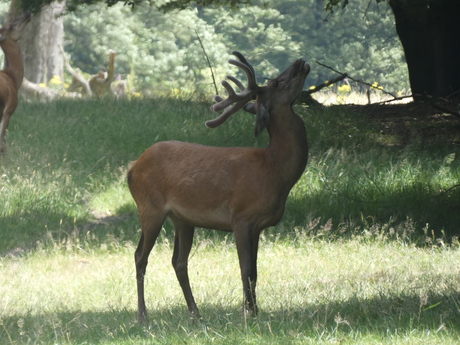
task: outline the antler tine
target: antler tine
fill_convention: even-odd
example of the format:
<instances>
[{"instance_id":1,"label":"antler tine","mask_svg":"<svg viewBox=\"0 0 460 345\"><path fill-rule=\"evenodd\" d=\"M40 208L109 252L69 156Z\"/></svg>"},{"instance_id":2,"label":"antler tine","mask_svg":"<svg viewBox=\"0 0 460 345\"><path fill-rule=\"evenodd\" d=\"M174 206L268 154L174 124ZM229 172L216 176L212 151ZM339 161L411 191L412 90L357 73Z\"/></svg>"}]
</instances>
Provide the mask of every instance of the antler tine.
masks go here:
<instances>
[{"instance_id":1,"label":"antler tine","mask_svg":"<svg viewBox=\"0 0 460 345\"><path fill-rule=\"evenodd\" d=\"M221 84L226 89L228 94L228 98L227 99L223 99L223 98L219 96L220 98L219 103L214 104L211 108L211 110L216 111L220 111L226 108L232 104L236 102L247 98L249 94L247 89L243 86L242 90L243 92L239 94L236 94L234 90L230 84L226 81L224 80ZM240 86L241 84L239 81L237 85L241 90ZM216 97L215 98L217 101Z\"/></svg>"},{"instance_id":2,"label":"antler tine","mask_svg":"<svg viewBox=\"0 0 460 345\"><path fill-rule=\"evenodd\" d=\"M245 87L242 82L235 77L230 75L228 75L227 78L228 79L234 83L239 89L240 91L244 91L251 88L251 86L248 86L248 88ZM230 96L231 95L235 95L236 97L236 94L231 86L226 81L222 81L222 84L226 89ZM218 102L222 101L223 99L222 97L218 96L216 96L215 99ZM217 97L219 97L219 100L216 98Z\"/></svg>"},{"instance_id":3,"label":"antler tine","mask_svg":"<svg viewBox=\"0 0 460 345\"><path fill-rule=\"evenodd\" d=\"M227 91L229 96L226 100L220 96L215 96L215 100L219 103L214 104L211 108L214 111L219 111L225 109L221 115L214 119L206 122L206 126L210 128L214 128L220 125L226 121L229 117L247 104L252 98L253 90L247 89L237 80L236 85L243 91L239 94L236 94L232 87L228 82L224 80L222 84ZM230 78L233 82L235 78Z\"/></svg>"},{"instance_id":4,"label":"antler tine","mask_svg":"<svg viewBox=\"0 0 460 345\"><path fill-rule=\"evenodd\" d=\"M250 68L251 71L254 76L255 76L255 72L253 67L241 53L237 51L233 51L232 54L236 56L240 61Z\"/></svg>"},{"instance_id":5,"label":"antler tine","mask_svg":"<svg viewBox=\"0 0 460 345\"><path fill-rule=\"evenodd\" d=\"M248 82L248 88L257 88L257 85L255 75L253 69L251 65L248 65L240 61L232 59L231 58L228 62L238 67L243 70L246 74Z\"/></svg>"},{"instance_id":6,"label":"antler tine","mask_svg":"<svg viewBox=\"0 0 460 345\"><path fill-rule=\"evenodd\" d=\"M235 83L240 90L241 91L245 90L246 88L238 79L234 77L229 75L228 77L227 75L227 79L231 80L234 84Z\"/></svg>"},{"instance_id":7,"label":"antler tine","mask_svg":"<svg viewBox=\"0 0 460 345\"><path fill-rule=\"evenodd\" d=\"M219 126L225 122L230 116L242 108L248 103L248 99L243 99L226 108L223 113L216 118L215 119L206 121L205 124L208 128L214 128ZM219 97L220 99L220 96L216 96Z\"/></svg>"},{"instance_id":8,"label":"antler tine","mask_svg":"<svg viewBox=\"0 0 460 345\"><path fill-rule=\"evenodd\" d=\"M234 51L232 54L236 56L239 60L230 59L228 62L244 71L247 77L248 84L247 88L236 78L232 76L227 76L227 79L233 82L239 89L241 93L236 93L232 86L225 80L221 83L228 93L228 97L225 99L220 96L215 96L216 103L210 109L217 112L223 110L225 111L222 114L213 120L207 121L206 126L213 128L218 126L224 122L233 114L246 105L257 93L259 88L256 82L254 70L252 66L241 53Z\"/></svg>"}]
</instances>

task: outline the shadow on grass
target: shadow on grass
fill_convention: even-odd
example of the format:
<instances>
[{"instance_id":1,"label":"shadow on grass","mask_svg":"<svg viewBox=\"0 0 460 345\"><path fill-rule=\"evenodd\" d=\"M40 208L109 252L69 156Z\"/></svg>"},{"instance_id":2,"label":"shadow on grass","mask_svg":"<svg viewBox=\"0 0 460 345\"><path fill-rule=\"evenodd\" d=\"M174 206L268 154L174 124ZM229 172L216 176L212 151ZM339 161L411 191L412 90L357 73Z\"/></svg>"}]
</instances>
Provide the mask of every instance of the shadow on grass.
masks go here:
<instances>
[{"instance_id":1,"label":"shadow on grass","mask_svg":"<svg viewBox=\"0 0 460 345\"><path fill-rule=\"evenodd\" d=\"M289 238L295 234L295 228L313 235L328 226L331 241L338 237L344 239L354 235L361 235L365 232L380 236L385 236L386 239L405 240L423 245L428 237L435 242L438 238L449 242L453 236L458 236L460 227L460 188L443 193L435 194L415 188L388 195L382 195L380 199L369 202L360 196L348 195L343 190L339 191L332 198L329 191L314 194L308 193L301 197L288 199L285 213L280 224L264 232ZM123 207L113 215L78 219L60 214L51 213L47 210L0 217L2 240L0 244L0 256L17 255L33 250L38 247L57 247L78 242L82 246L99 248L103 244L115 248L125 241L138 243L140 226L136 208ZM212 230L204 230L197 233L197 239L210 239L218 243L228 237L229 233ZM166 238L169 242L173 243L174 231L170 222L165 222L164 230L158 240L160 242Z\"/></svg>"},{"instance_id":2,"label":"shadow on grass","mask_svg":"<svg viewBox=\"0 0 460 345\"><path fill-rule=\"evenodd\" d=\"M21 255L42 248L52 249L69 248L76 246L83 248L99 248L103 243L107 249L115 249L127 242L137 242L139 238L138 231L139 227L137 215L133 213L116 216L109 216L101 218L84 218L78 219L48 212L41 214L16 215L0 217L2 236L0 243L0 257Z\"/></svg>"},{"instance_id":3,"label":"shadow on grass","mask_svg":"<svg viewBox=\"0 0 460 345\"><path fill-rule=\"evenodd\" d=\"M436 294L430 294L423 297L403 294L387 296L379 296L368 299L352 298L342 301L325 301L293 307L275 306L261 306L262 310L257 318L244 319L238 307L225 308L213 305L203 305L201 311L205 318L200 321L190 318L185 305L168 309L150 310L150 322L147 328L136 323L136 314L135 310L85 311L60 311L38 314L27 312L19 315L1 316L0 337L14 343L97 343L113 341L132 341L151 338L161 342L173 343L191 337L198 343L251 339L257 340L261 343L269 343L275 339L287 341L299 338L312 339L325 335L352 339L369 336L373 339L383 339L398 336L409 338L414 333L436 336L440 332L440 336L456 339L460 336L459 316L460 292L447 289Z\"/></svg>"},{"instance_id":4,"label":"shadow on grass","mask_svg":"<svg viewBox=\"0 0 460 345\"><path fill-rule=\"evenodd\" d=\"M343 234L356 234L377 227L385 227L394 231L405 232L414 241L424 238L427 232L429 237L442 238L449 240L454 236L460 236L460 188L455 188L448 191L435 192L428 190L422 185L416 185L400 191L393 191L387 194L381 194L368 199L365 195L347 194L347 190L326 191L314 194L306 194L302 197L297 199L292 198L288 199L283 221L294 226L308 227L308 223L317 218L321 218L321 226L329 220L332 222L333 230L338 230Z\"/></svg>"}]
</instances>

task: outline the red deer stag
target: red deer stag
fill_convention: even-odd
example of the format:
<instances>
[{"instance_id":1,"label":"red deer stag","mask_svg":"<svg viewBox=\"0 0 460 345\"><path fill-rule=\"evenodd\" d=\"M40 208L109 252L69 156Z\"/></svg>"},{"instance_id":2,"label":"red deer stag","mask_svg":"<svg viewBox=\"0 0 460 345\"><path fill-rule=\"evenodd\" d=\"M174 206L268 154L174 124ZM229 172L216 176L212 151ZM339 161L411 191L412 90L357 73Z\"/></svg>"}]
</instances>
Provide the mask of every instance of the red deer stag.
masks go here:
<instances>
[{"instance_id":1,"label":"red deer stag","mask_svg":"<svg viewBox=\"0 0 460 345\"><path fill-rule=\"evenodd\" d=\"M10 119L18 104L18 91L22 83L24 72L22 57L19 46L17 42L24 27L29 21L31 17L31 13L26 13L0 28L0 45L5 55L5 68L0 71L0 154L4 154L6 150L5 141L6 130L8 126Z\"/></svg>"},{"instance_id":2,"label":"red deer stag","mask_svg":"<svg viewBox=\"0 0 460 345\"><path fill-rule=\"evenodd\" d=\"M306 166L308 155L306 131L303 120L292 110L292 105L301 92L310 67L304 60L297 60L286 70L263 87L257 85L254 70L241 53L232 52L239 60L228 60L247 74L248 86L243 86L241 82L232 76L226 77L241 90L237 94L227 81L221 82L229 94L227 99L216 96L217 103L210 109L217 112L223 110L221 115L205 124L209 127L214 128L224 123L230 116L243 107L247 110L256 114L256 136L267 128L271 142L266 148L212 147L175 141L159 142L147 149L132 166L128 173L128 184L139 211L142 233L135 255L138 296L138 318L140 322L148 321L144 296L144 278L149 255L166 218L171 218L175 231L175 239L172 263L192 316L200 317L190 286L188 272L188 259L192 244L195 227L207 228L234 232L244 292L244 310L256 316L257 312L255 289L257 278L257 259L259 235L263 229L277 224L284 212L286 199L291 189L301 176ZM255 103L247 103L255 99Z\"/></svg>"}]
</instances>

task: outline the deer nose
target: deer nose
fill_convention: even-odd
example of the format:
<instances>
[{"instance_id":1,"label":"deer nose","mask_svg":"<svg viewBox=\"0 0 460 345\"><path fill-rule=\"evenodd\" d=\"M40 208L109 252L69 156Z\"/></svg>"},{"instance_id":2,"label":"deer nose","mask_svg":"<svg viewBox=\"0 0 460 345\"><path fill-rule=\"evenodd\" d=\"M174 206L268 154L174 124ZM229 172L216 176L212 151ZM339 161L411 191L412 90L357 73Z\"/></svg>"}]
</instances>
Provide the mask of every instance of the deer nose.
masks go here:
<instances>
[{"instance_id":1,"label":"deer nose","mask_svg":"<svg viewBox=\"0 0 460 345\"><path fill-rule=\"evenodd\" d=\"M308 65L308 64L304 59L300 58L294 63L302 63L303 66Z\"/></svg>"}]
</instances>

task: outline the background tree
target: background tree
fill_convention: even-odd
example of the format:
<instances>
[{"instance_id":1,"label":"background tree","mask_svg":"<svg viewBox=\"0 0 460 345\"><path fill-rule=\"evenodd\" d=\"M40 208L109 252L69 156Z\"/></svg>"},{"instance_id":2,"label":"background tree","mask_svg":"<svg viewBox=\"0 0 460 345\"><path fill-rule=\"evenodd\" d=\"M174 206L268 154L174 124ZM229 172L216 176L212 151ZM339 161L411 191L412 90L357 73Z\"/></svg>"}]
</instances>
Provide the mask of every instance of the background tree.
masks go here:
<instances>
[{"instance_id":1,"label":"background tree","mask_svg":"<svg viewBox=\"0 0 460 345\"><path fill-rule=\"evenodd\" d=\"M387 0L392 9L396 23L397 32L403 46L408 66L411 87L416 99L422 99L426 96L445 97L454 96L460 100L460 41L459 37L460 29L460 1L456 0ZM349 4L349 0L327 0L326 8L331 12L338 6L344 7ZM385 0L375 0L380 3Z\"/></svg>"},{"instance_id":2,"label":"background tree","mask_svg":"<svg viewBox=\"0 0 460 345\"><path fill-rule=\"evenodd\" d=\"M109 48L117 51L117 73L126 78L131 75L140 89L187 89L193 92L197 89L208 92L212 91L210 72L195 33L199 34L212 63L218 81L230 72L226 63L229 53L235 49L247 52L262 75L261 83L265 82L263 78L276 74L286 66L286 62L301 57L307 58L311 62L319 61L372 83L376 81L395 92L408 89L407 68L405 64L403 52L396 34L389 6L371 6L365 18L362 7L368 0L362 0L351 5L346 10L346 15L333 17L327 22L322 21L325 16L322 5L314 0L308 0L308 6L302 1L278 1L269 8L253 5L229 12L226 7L201 7L174 12L162 13L144 5L138 5L133 13L127 6L106 7L103 3L89 6L81 6L75 11L65 16L66 50L73 65L86 72L94 74L105 67ZM321 83L333 76L332 72L316 65L309 76L308 85ZM350 19L360 17L360 21Z\"/></svg>"},{"instance_id":3,"label":"background tree","mask_svg":"<svg viewBox=\"0 0 460 345\"><path fill-rule=\"evenodd\" d=\"M453 94L460 98L460 63L460 41L457 36L460 31L460 1L456 0L374 0L378 3L386 1L390 4L394 15L398 34L404 49L408 67L411 87L416 99L422 99L426 95L438 97L447 97ZM197 1L191 0L173 0L160 3L159 7L166 10L184 8ZM229 5L234 7L247 4L248 0L199 0L200 5ZM339 6L343 8L353 2L349 0L325 0L326 9L331 12ZM71 0L72 5L97 1L98 0ZM157 4L151 0L131 0L124 3L137 3L146 2ZM114 4L117 0L104 0L109 4Z\"/></svg>"},{"instance_id":4,"label":"background tree","mask_svg":"<svg viewBox=\"0 0 460 345\"><path fill-rule=\"evenodd\" d=\"M390 0L389 2L395 16L397 31L403 45L408 65L411 84L413 93L419 95L429 95L443 97L456 94L457 99L460 99L460 41L459 37L460 31L460 1L456 0Z\"/></svg>"},{"instance_id":5,"label":"background tree","mask_svg":"<svg viewBox=\"0 0 460 345\"><path fill-rule=\"evenodd\" d=\"M161 91L172 90L209 91L210 79L209 71L197 38L197 33L203 40L208 54L211 60L224 62L227 57L227 50L220 40L213 27L197 16L197 10L184 10L179 15L172 13L163 14L148 7L140 8L133 14L129 7L117 6L107 8L105 4L97 4L89 6L82 6L65 17L66 44L64 49L70 56L73 65L88 73L93 74L106 67L108 51L113 50L117 51L116 72L124 79L128 79L131 87L135 86L139 90L152 90Z\"/></svg>"},{"instance_id":6,"label":"background tree","mask_svg":"<svg viewBox=\"0 0 460 345\"><path fill-rule=\"evenodd\" d=\"M46 83L56 75L63 79L63 57L59 46L62 46L64 34L63 19L63 15L66 5L66 0L51 2L42 6L40 11L34 14L30 22L26 27L19 42L24 56L25 72L25 78L34 83ZM11 20L18 16L29 3L27 0L12 0L11 2L6 20Z\"/></svg>"},{"instance_id":7,"label":"background tree","mask_svg":"<svg viewBox=\"0 0 460 345\"><path fill-rule=\"evenodd\" d=\"M286 62L301 57L307 58L311 62L320 61L334 68L370 82L376 81L395 92L408 89L407 69L402 48L397 37L392 14L388 4L377 5L366 0L356 0L344 9L343 15L332 16L325 22L324 3L313 0L272 0L269 7L255 0L252 5L243 6L238 11L229 11L227 6L189 6L187 10L163 12L155 10L147 1L138 2L133 11L130 6L117 6L107 7L103 1L94 1L95 5L81 5L64 16L64 22L66 38L64 48L72 65L87 73L94 74L106 67L109 49L117 51L116 72L139 89L174 89L209 92L211 85L210 71L197 38L197 33L201 38L219 80L229 73L226 62L229 52L235 49L247 52L264 78L276 74L286 66ZM312 71L308 80L309 85L322 83L334 75L329 70L316 66ZM22 0L31 6L40 0ZM79 1L67 0L68 6L74 6Z\"/></svg>"}]
</instances>

